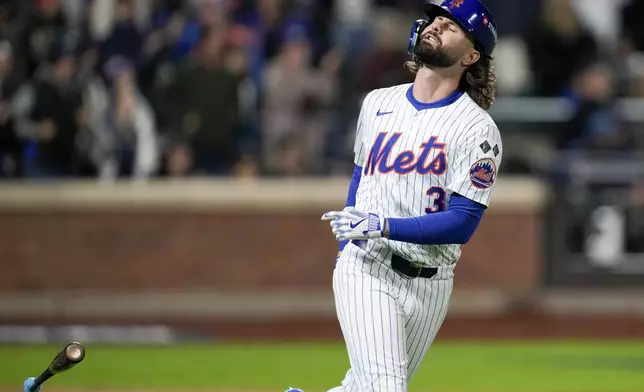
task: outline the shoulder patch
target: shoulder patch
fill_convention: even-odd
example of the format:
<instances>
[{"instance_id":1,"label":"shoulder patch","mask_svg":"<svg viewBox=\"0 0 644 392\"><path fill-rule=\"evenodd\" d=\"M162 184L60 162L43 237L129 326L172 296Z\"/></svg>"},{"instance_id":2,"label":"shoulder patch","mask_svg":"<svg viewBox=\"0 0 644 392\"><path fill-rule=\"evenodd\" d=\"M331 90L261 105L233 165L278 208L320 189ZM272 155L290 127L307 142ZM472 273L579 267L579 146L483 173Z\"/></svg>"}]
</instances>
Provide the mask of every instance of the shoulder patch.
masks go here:
<instances>
[{"instance_id":1,"label":"shoulder patch","mask_svg":"<svg viewBox=\"0 0 644 392\"><path fill-rule=\"evenodd\" d=\"M474 187L478 189L489 189L494 183L496 179L497 172L496 163L490 158L484 158L479 160L472 165L470 169L470 179Z\"/></svg>"}]
</instances>

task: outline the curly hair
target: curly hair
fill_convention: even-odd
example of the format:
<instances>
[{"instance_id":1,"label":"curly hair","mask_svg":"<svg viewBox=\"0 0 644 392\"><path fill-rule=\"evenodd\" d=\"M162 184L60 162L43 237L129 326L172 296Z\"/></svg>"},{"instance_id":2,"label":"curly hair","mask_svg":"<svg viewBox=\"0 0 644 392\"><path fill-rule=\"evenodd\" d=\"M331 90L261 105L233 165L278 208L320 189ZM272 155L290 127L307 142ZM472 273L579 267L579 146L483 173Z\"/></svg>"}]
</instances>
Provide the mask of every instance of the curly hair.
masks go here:
<instances>
[{"instance_id":1,"label":"curly hair","mask_svg":"<svg viewBox=\"0 0 644 392\"><path fill-rule=\"evenodd\" d=\"M466 92L472 99L476 103L482 108L486 110L494 103L496 96L496 77L491 57L482 56L479 60L466 69L461 77L459 84L459 89ZM417 74L419 70L423 65L415 55L412 60L405 63L405 67L413 74Z\"/></svg>"}]
</instances>

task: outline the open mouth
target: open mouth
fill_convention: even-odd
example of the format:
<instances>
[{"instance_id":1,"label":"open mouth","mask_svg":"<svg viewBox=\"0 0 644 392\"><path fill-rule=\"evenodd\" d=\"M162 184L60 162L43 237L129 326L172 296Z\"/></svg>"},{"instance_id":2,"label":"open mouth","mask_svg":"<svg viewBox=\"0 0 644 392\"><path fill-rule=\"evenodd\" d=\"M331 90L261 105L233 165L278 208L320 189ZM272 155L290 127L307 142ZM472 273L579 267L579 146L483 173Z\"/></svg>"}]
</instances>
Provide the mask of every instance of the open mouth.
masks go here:
<instances>
[{"instance_id":1,"label":"open mouth","mask_svg":"<svg viewBox=\"0 0 644 392\"><path fill-rule=\"evenodd\" d=\"M425 35L424 40L432 43L436 45L440 45L441 43L440 39L430 33L429 33Z\"/></svg>"}]
</instances>

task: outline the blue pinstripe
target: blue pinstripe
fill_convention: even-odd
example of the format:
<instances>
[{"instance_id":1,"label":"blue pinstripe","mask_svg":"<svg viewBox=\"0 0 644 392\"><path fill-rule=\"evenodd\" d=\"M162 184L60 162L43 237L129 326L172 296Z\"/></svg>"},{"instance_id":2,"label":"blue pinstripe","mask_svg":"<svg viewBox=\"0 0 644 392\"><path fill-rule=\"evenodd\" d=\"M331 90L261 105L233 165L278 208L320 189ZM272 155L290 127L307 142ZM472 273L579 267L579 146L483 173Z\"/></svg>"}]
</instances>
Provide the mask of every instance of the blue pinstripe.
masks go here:
<instances>
[{"instance_id":1,"label":"blue pinstripe","mask_svg":"<svg viewBox=\"0 0 644 392\"><path fill-rule=\"evenodd\" d=\"M391 252L387 252L378 257L372 258L351 242L340 256L333 274L333 287L339 323L345 340L351 366L340 386L333 388L334 392L358 391L403 392L407 390L408 381L416 371L422 359L434 340L446 315L452 284L452 274L449 268L440 276L430 279L411 279L400 275L391 269L387 261L391 256Z\"/></svg>"}]
</instances>

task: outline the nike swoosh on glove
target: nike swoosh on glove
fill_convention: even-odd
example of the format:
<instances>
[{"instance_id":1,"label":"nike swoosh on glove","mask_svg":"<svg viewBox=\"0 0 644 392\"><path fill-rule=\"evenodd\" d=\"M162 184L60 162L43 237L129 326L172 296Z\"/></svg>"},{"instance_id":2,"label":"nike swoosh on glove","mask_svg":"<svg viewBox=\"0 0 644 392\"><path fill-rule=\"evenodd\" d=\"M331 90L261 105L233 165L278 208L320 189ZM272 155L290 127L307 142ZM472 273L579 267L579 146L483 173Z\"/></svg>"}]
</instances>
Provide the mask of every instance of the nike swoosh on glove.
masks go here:
<instances>
[{"instance_id":1,"label":"nike swoosh on glove","mask_svg":"<svg viewBox=\"0 0 644 392\"><path fill-rule=\"evenodd\" d=\"M374 213L368 213L359 211L354 208L346 208L342 211L331 211L324 214L320 220L329 221L333 233L338 241L353 240L365 240L369 239L382 238L385 225L385 219Z\"/></svg>"}]
</instances>

